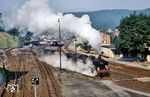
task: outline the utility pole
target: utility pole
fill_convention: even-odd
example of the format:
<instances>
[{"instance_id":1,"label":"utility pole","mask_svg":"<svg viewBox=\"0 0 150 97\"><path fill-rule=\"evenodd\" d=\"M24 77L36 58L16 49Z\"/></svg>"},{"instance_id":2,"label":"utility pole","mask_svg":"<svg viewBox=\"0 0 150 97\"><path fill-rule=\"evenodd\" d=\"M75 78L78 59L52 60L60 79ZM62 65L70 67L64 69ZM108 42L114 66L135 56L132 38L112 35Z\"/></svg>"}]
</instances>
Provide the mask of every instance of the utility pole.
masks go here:
<instances>
[{"instance_id":1,"label":"utility pole","mask_svg":"<svg viewBox=\"0 0 150 97\"><path fill-rule=\"evenodd\" d=\"M61 62L61 38L60 25L60 18L58 19L59 27L59 48L60 60L60 74L61 72L61 65L62 67Z\"/></svg>"},{"instance_id":2,"label":"utility pole","mask_svg":"<svg viewBox=\"0 0 150 97\"><path fill-rule=\"evenodd\" d=\"M72 38L74 41L74 54L75 56L77 51L76 44L76 40L77 42L76 36L73 36Z\"/></svg>"}]
</instances>

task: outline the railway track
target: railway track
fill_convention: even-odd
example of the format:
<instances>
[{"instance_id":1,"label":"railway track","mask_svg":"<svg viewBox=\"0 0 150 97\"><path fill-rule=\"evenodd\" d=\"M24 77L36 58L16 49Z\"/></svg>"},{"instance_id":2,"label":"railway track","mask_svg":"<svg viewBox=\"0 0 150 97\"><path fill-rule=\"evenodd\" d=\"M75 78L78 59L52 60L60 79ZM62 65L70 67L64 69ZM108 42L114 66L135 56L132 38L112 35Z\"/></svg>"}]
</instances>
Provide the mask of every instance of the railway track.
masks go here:
<instances>
[{"instance_id":1,"label":"railway track","mask_svg":"<svg viewBox=\"0 0 150 97\"><path fill-rule=\"evenodd\" d=\"M25 72L25 67L24 69L23 61L25 60L24 55L24 53L21 53L17 56L19 57L15 57L16 59L19 58L17 63L16 66L17 70L16 68L15 70L17 74L16 75L14 84L16 85L20 84L18 85L21 85L22 88L24 88L24 84L22 83L24 80L24 74L23 74L21 79L18 78L22 75L20 73L21 69L20 71L21 67L23 68L23 72ZM18 94L17 92L13 92L12 95L12 97L17 97L17 96L24 97L24 90L22 89L21 88L22 92L23 93ZM11 57L13 57L12 55ZM18 89L17 88L17 90L18 90ZM20 95L21 95L22 96L20 96Z\"/></svg>"},{"instance_id":2,"label":"railway track","mask_svg":"<svg viewBox=\"0 0 150 97\"><path fill-rule=\"evenodd\" d=\"M24 55L23 53L22 53L15 56L13 56L11 52L13 49L10 49L6 51L6 54L8 58L9 64L11 64L12 69L11 72L13 72L12 76L9 70L8 75L8 76L5 88L3 90L3 94L2 92L1 97L18 97L19 94L19 97L24 97L24 91L22 91L22 96L19 92L18 94L18 91L14 92L11 93L8 89L7 91L8 85L14 84L15 85L16 85L20 84L22 88L23 87L25 86L21 84L23 83L21 82L25 82L23 81L24 79L24 75L23 73L22 78L18 78L21 76L20 73L21 65L23 69L23 72L25 72L25 69L22 63L23 63L24 57L23 59ZM11 78L13 77L14 79Z\"/></svg>"},{"instance_id":3,"label":"railway track","mask_svg":"<svg viewBox=\"0 0 150 97\"><path fill-rule=\"evenodd\" d=\"M63 48L62 46L62 52L65 53L69 53L67 54L71 53L69 54L74 54L74 51L69 49L69 47L68 49L69 44L66 44L66 46L65 44Z\"/></svg>"},{"instance_id":4,"label":"railway track","mask_svg":"<svg viewBox=\"0 0 150 97\"><path fill-rule=\"evenodd\" d=\"M129 88L140 91L145 92L146 92L150 93L150 81L148 82L142 82L135 79L136 78L146 77L150 77L150 70L145 70L140 68L132 67L116 63L117 62L109 62L110 71L111 73L110 77L101 79L97 77L93 78L99 80L110 80L116 82L118 85ZM75 51L70 50L68 47L68 45L67 45L63 48L64 53L71 53L71 54Z\"/></svg>"},{"instance_id":5,"label":"railway track","mask_svg":"<svg viewBox=\"0 0 150 97\"><path fill-rule=\"evenodd\" d=\"M37 63L41 73L42 73L42 77L44 78L46 86L47 86L47 97L62 97L59 87L56 80L55 79L55 78L51 70L51 67L49 66L45 63L40 61L36 58L37 59L35 59Z\"/></svg>"},{"instance_id":6,"label":"railway track","mask_svg":"<svg viewBox=\"0 0 150 97\"><path fill-rule=\"evenodd\" d=\"M7 88L9 81L8 82L8 77L6 78L6 82L5 86L2 91L1 97L5 97L6 96ZM5 53L6 53L7 57L8 56L7 58L9 59L8 57L10 57L10 56L7 55L11 54L8 52L11 52L9 51L13 49L8 49ZM14 70L14 65L13 68ZM7 73L8 73L8 72L7 71ZM7 93L7 95L8 95L8 94Z\"/></svg>"},{"instance_id":7,"label":"railway track","mask_svg":"<svg viewBox=\"0 0 150 97\"><path fill-rule=\"evenodd\" d=\"M29 61L29 60L33 60L32 61L30 64L32 63L34 64L34 62L35 60L35 64L37 64L38 65L32 65L35 67L35 72L39 69L41 73L39 73L41 76L42 81L40 81L44 84L40 84L40 87L45 87L43 89L41 88L36 92L40 91L40 93L44 93L46 94L45 96L41 95L40 97L62 97L61 93L60 88L57 83L53 75L50 66L45 63L41 62L33 55L33 58L31 59L27 58L29 57L33 54L27 55L27 53L21 52L18 54L14 54L13 56L13 51L11 54L11 50L13 49L11 49L7 51L6 54L8 58L8 62L9 62L11 68L9 68L9 75L8 79L9 81L7 83L6 88L3 89L4 92L1 95L1 97L33 97L34 92L33 91L30 87L31 84L29 79L30 79L29 75L27 80L26 81L27 76L25 77L26 68L28 69L25 65L29 64ZM18 84L19 86L18 90L20 90L12 93L6 89L8 85L9 84ZM38 95L37 95L38 97L40 96ZM30 73L32 74L31 71ZM36 67L37 66L39 67ZM12 77L14 78L11 78ZM29 90L31 91L28 91Z\"/></svg>"},{"instance_id":8,"label":"railway track","mask_svg":"<svg viewBox=\"0 0 150 97\"><path fill-rule=\"evenodd\" d=\"M1 94L1 97L13 97L14 96L14 93L11 93L10 92L8 93L7 87L8 88L8 84L12 84L12 83L14 84L14 83L17 83L15 82L16 80L16 79L12 81L10 80L11 78L10 78L10 75L8 75L7 79L6 79L7 81L6 82L5 88L3 90L2 94ZM13 70L17 70L17 68L16 68L16 64L14 64L14 60L12 59L12 56L10 52L12 49L9 49L6 51L7 58L9 62L13 63L13 64L11 64L12 65L12 72ZM17 72L15 72L15 78L17 73ZM9 72L7 72L9 74ZM9 63L10 64L10 63ZM13 76L14 76L14 75Z\"/></svg>"},{"instance_id":9,"label":"railway track","mask_svg":"<svg viewBox=\"0 0 150 97\"><path fill-rule=\"evenodd\" d=\"M110 72L112 72L112 76L111 74L110 78L106 78L112 80L121 86L129 88L140 91L150 93L150 81L148 82L143 82L136 79L135 78L150 77L150 72L149 70L145 70L137 68L132 67L122 66L120 64L112 63L114 64L110 64L110 68L111 68Z\"/></svg>"},{"instance_id":10,"label":"railway track","mask_svg":"<svg viewBox=\"0 0 150 97\"><path fill-rule=\"evenodd\" d=\"M21 97L24 97L25 91L24 92L25 88L24 90L25 86L25 74L26 70L25 69L25 65L23 63L23 61L26 61L25 53L23 52L21 52L20 57L21 57L20 61L20 65L22 65L23 67L23 75L21 79L21 85L22 89L20 90L22 90Z\"/></svg>"}]
</instances>

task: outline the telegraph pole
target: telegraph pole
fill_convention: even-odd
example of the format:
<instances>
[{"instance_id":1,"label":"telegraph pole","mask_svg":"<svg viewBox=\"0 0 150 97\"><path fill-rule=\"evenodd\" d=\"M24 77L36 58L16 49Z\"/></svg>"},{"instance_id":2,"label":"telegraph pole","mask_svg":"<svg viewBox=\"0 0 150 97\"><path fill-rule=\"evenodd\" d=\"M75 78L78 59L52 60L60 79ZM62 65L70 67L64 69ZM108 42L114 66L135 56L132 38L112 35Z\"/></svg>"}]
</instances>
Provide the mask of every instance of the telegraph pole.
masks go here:
<instances>
[{"instance_id":1,"label":"telegraph pole","mask_svg":"<svg viewBox=\"0 0 150 97\"><path fill-rule=\"evenodd\" d=\"M61 38L60 25L60 18L58 19L59 27L59 48L60 60L60 74L61 72L61 65L62 67L61 60Z\"/></svg>"},{"instance_id":2,"label":"telegraph pole","mask_svg":"<svg viewBox=\"0 0 150 97\"><path fill-rule=\"evenodd\" d=\"M74 41L74 54L75 56L77 52L76 43L77 41L76 36L73 36L72 38Z\"/></svg>"}]
</instances>

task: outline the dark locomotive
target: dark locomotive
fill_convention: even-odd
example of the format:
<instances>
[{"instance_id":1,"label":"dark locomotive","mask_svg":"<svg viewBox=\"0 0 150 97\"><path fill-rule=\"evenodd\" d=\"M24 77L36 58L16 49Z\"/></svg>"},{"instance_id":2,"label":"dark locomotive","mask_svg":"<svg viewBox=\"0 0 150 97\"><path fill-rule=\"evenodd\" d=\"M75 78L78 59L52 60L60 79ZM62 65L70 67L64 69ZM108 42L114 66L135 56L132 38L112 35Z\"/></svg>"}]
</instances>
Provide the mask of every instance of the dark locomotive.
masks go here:
<instances>
[{"instance_id":1,"label":"dark locomotive","mask_svg":"<svg viewBox=\"0 0 150 97\"><path fill-rule=\"evenodd\" d=\"M94 65L97 72L97 76L101 77L101 78L105 77L109 77L110 73L109 71L109 67L108 64L109 66L108 62L101 58L101 55L99 55L99 57L94 59L93 62Z\"/></svg>"},{"instance_id":2,"label":"dark locomotive","mask_svg":"<svg viewBox=\"0 0 150 97\"><path fill-rule=\"evenodd\" d=\"M71 59L75 62L79 60L80 60L84 63L86 63L87 58L88 59L92 60L93 64L95 68L90 70L92 71L91 72L93 72L93 70L95 69L97 72L97 76L102 78L105 77L109 77L110 73L109 71L109 67L108 64L109 66L108 62L101 58L101 56L100 54L98 58L93 57L95 56L89 56L80 54L76 53L78 54L66 54L67 58L70 59Z\"/></svg>"}]
</instances>

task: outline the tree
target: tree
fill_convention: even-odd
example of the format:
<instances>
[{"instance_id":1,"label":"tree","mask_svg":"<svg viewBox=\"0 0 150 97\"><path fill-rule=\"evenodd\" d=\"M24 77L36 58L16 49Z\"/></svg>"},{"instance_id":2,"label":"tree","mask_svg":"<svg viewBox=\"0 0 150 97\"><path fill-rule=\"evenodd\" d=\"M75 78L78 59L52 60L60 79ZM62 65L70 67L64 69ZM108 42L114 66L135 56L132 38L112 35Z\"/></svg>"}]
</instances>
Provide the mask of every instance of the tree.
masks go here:
<instances>
[{"instance_id":1,"label":"tree","mask_svg":"<svg viewBox=\"0 0 150 97\"><path fill-rule=\"evenodd\" d=\"M7 32L11 35L19 36L19 32L17 28L13 28L11 29Z\"/></svg>"},{"instance_id":2,"label":"tree","mask_svg":"<svg viewBox=\"0 0 150 97\"><path fill-rule=\"evenodd\" d=\"M84 41L83 44L82 43L80 47L85 50L90 51L92 47L91 48L91 44L90 46L88 41Z\"/></svg>"},{"instance_id":3,"label":"tree","mask_svg":"<svg viewBox=\"0 0 150 97\"><path fill-rule=\"evenodd\" d=\"M134 13L122 19L119 26L118 25L119 32L120 30L120 35L118 37L115 42L116 48L122 51L123 53L124 54L131 53L131 55L137 56L137 53L142 53L146 51L146 49L145 48L150 46L150 16L148 16L145 14L142 13L138 14Z\"/></svg>"},{"instance_id":4,"label":"tree","mask_svg":"<svg viewBox=\"0 0 150 97\"><path fill-rule=\"evenodd\" d=\"M33 36L33 33L28 31L26 34L25 40L27 41L31 41Z\"/></svg>"},{"instance_id":5,"label":"tree","mask_svg":"<svg viewBox=\"0 0 150 97\"><path fill-rule=\"evenodd\" d=\"M33 34L33 33L28 31L25 36L19 36L20 46L23 45L24 42L28 42L32 40Z\"/></svg>"}]
</instances>

